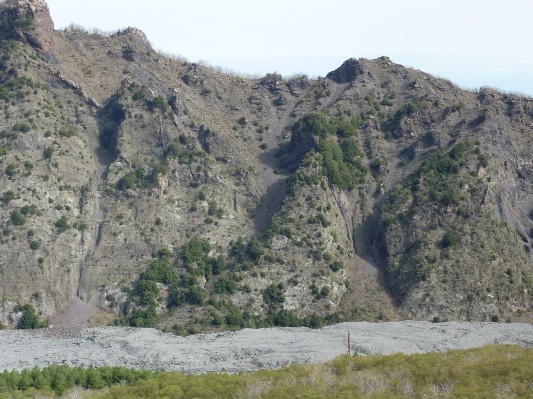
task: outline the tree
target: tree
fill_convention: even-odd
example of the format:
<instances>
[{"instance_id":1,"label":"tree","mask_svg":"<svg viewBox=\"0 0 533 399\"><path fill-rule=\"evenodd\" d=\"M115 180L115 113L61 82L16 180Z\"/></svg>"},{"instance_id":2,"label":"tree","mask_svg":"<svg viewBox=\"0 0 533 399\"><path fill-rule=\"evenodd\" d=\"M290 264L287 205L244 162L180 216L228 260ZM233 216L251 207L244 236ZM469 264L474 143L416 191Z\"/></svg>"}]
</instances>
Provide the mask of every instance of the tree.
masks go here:
<instances>
[{"instance_id":1,"label":"tree","mask_svg":"<svg viewBox=\"0 0 533 399\"><path fill-rule=\"evenodd\" d=\"M255 261L259 260L263 253L263 251L261 247L261 244L258 239L254 236L250 241L248 245L247 251L250 258Z\"/></svg>"},{"instance_id":2,"label":"tree","mask_svg":"<svg viewBox=\"0 0 533 399\"><path fill-rule=\"evenodd\" d=\"M284 290L283 284L279 283L278 285L272 284L264 290L263 297L265 303L270 304L282 303L285 301Z\"/></svg>"},{"instance_id":3,"label":"tree","mask_svg":"<svg viewBox=\"0 0 533 399\"><path fill-rule=\"evenodd\" d=\"M45 327L47 323L41 321L39 316L36 312L32 305L26 304L18 307L18 311L22 311L22 315L17 324L17 328L22 329L33 329Z\"/></svg>"}]
</instances>

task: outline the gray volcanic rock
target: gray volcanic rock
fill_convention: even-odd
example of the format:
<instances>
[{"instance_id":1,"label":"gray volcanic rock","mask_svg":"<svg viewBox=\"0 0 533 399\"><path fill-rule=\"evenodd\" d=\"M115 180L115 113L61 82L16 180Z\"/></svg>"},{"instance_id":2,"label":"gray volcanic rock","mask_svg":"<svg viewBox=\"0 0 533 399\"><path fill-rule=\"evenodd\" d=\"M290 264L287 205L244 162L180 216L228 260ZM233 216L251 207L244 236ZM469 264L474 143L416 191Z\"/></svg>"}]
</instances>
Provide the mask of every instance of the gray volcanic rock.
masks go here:
<instances>
[{"instance_id":1,"label":"gray volcanic rock","mask_svg":"<svg viewBox=\"0 0 533 399\"><path fill-rule=\"evenodd\" d=\"M492 344L517 344L526 347L533 347L533 326L528 324L466 323L453 322L436 324L426 322L404 321L387 323L344 323L317 329L295 328L246 329L241 331L197 335L185 337L167 334L153 329L118 328L84 329L61 334L57 329L27 331L0 331L0 370L22 369L36 366L45 367L53 364L109 366L122 366L140 369L167 370L176 370L188 373L215 372L240 372L268 368L276 368L295 363L317 363L327 361L347 352L347 333L351 334L351 353L369 354L416 353L472 348Z\"/></svg>"}]
</instances>

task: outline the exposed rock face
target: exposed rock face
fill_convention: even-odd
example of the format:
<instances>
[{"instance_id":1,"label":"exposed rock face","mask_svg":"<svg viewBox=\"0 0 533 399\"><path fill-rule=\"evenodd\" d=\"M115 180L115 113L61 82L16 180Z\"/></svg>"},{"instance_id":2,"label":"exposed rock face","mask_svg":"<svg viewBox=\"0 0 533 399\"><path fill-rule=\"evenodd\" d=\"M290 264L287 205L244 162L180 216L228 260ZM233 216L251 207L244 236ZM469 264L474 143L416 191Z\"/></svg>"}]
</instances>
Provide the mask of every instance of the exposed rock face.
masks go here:
<instances>
[{"instance_id":1,"label":"exposed rock face","mask_svg":"<svg viewBox=\"0 0 533 399\"><path fill-rule=\"evenodd\" d=\"M15 0L13 4L18 10L19 15L28 15L32 18L33 22L32 26L24 34L28 42L45 53L47 53L51 51L53 47L54 23L50 15L48 6L45 0Z\"/></svg>"},{"instance_id":2,"label":"exposed rock face","mask_svg":"<svg viewBox=\"0 0 533 399\"><path fill-rule=\"evenodd\" d=\"M362 62L358 60L351 58L343 63L339 68L327 74L326 77L340 84L344 83L348 83L354 81L358 76L362 75L367 72Z\"/></svg>"},{"instance_id":3,"label":"exposed rock face","mask_svg":"<svg viewBox=\"0 0 533 399\"><path fill-rule=\"evenodd\" d=\"M15 323L17 303L32 303L45 318L60 312L74 296L123 316L122 323L153 323L158 313L162 323L201 329L270 325L313 325L345 319L391 319L405 317L424 319L521 319L531 313L533 286L533 224L532 211L533 163L529 150L533 134L533 100L485 89L477 93L463 91L447 81L392 63L388 58L351 60L318 81L302 76L287 80L274 73L257 80L230 76L199 65L163 57L152 50L144 34L133 27L106 37L77 31L55 32L44 1L9 2L0 12L18 11L7 19L9 45L0 69L0 205L0 322ZM31 15L29 24L18 15Z\"/></svg>"}]
</instances>

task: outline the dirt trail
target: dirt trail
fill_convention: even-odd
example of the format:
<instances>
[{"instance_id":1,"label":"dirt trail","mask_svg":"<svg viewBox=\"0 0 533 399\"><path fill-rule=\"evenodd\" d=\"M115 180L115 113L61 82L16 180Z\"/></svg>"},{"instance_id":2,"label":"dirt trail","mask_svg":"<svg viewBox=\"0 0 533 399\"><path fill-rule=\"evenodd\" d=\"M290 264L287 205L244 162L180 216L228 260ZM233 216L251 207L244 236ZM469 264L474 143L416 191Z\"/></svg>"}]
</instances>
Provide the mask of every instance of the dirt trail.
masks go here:
<instances>
[{"instance_id":1,"label":"dirt trail","mask_svg":"<svg viewBox=\"0 0 533 399\"><path fill-rule=\"evenodd\" d=\"M0 371L5 370L31 368L37 365L43 367L54 364L109 366L118 365L140 369L177 370L184 372L243 372L266 368L275 368L294 363L317 363L327 361L347 351L347 335L350 331L352 353L370 354L413 353L469 348L492 344L517 344L527 347L533 347L533 326L528 324L468 323L453 322L436 324L427 322L404 321L385 323L344 323L313 330L306 328L273 328L180 337L155 330L113 327L72 331L66 336L60 337L50 334L50 330L16 331L0 331Z\"/></svg>"}]
</instances>

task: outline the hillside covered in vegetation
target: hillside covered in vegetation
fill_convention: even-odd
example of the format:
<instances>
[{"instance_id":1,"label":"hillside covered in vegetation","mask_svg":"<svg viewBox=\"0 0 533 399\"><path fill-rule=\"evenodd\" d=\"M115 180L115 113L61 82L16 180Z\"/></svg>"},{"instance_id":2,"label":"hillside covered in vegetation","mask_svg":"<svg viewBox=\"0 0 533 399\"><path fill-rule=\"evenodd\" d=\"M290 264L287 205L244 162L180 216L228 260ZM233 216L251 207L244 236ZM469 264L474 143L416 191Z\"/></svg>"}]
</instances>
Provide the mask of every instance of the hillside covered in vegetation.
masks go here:
<instances>
[{"instance_id":1,"label":"hillside covered in vegetation","mask_svg":"<svg viewBox=\"0 0 533 399\"><path fill-rule=\"evenodd\" d=\"M118 325L157 326L183 334L233 328L273 326L317 326L344 320L530 320L533 290L533 188L533 162L530 149L533 136L533 100L484 88L474 92L462 90L448 81L394 63L387 58L347 60L338 69L314 80L304 76L283 77L273 72L259 79L240 76L155 52L143 32L131 27L112 34L90 33L78 28L56 31L44 0L9 0L0 6L0 324L21 327L44 326L77 298L97 307Z\"/></svg>"}]
</instances>

